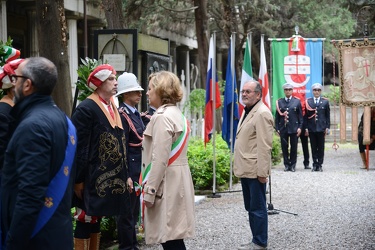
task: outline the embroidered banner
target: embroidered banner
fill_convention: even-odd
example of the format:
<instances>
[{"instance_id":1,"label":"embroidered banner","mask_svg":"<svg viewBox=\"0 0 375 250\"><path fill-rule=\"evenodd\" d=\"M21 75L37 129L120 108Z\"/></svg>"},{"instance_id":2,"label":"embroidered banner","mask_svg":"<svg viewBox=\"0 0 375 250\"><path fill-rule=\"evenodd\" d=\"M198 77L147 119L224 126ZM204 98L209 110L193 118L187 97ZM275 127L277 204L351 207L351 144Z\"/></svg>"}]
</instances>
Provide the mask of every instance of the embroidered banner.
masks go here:
<instances>
[{"instance_id":1,"label":"embroidered banner","mask_svg":"<svg viewBox=\"0 0 375 250\"><path fill-rule=\"evenodd\" d=\"M375 41L367 38L363 39L343 40L332 41L333 43L339 51L339 69L341 88L340 102L347 106L374 106L375 104Z\"/></svg>"}]
</instances>

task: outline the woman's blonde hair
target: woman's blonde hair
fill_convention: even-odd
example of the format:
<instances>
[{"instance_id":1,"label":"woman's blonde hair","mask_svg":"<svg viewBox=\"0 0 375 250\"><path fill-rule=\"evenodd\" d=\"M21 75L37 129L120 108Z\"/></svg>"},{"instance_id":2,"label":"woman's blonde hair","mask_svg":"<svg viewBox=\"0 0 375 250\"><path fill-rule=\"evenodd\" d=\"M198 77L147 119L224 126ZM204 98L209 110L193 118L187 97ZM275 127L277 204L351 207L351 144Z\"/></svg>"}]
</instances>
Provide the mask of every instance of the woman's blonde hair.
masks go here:
<instances>
[{"instance_id":1,"label":"woman's blonde hair","mask_svg":"<svg viewBox=\"0 0 375 250\"><path fill-rule=\"evenodd\" d=\"M183 92L181 86L179 78L173 73L168 71L160 71L158 72L152 73L149 77L149 83L150 85L151 83L154 88L155 92L161 99L163 105L166 104L175 104L181 101L183 96Z\"/></svg>"}]
</instances>

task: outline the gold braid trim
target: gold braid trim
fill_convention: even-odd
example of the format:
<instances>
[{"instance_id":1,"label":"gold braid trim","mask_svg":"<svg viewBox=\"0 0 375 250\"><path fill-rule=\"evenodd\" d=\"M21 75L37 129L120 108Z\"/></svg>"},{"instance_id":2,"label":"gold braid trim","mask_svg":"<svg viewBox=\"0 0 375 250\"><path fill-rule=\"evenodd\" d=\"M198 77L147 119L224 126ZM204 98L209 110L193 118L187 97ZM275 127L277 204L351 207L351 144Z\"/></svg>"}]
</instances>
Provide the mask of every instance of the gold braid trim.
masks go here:
<instances>
[{"instance_id":1,"label":"gold braid trim","mask_svg":"<svg viewBox=\"0 0 375 250\"><path fill-rule=\"evenodd\" d=\"M111 106L115 116L115 120L114 118L113 120L109 113L104 107L102 103L99 98L99 96L95 91L88 97L87 98L92 100L97 103L97 104L101 109L106 116L108 121L114 129L116 126L122 129L124 129L123 128L120 116L116 106L114 104L113 97L111 97Z\"/></svg>"}]
</instances>

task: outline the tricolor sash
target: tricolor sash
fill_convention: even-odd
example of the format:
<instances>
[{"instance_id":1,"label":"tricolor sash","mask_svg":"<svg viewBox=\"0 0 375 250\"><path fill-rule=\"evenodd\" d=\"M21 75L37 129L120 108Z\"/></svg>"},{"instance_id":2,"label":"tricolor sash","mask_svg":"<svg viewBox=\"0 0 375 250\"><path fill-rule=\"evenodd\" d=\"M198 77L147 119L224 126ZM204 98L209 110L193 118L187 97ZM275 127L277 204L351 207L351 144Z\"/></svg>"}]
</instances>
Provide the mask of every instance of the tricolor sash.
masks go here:
<instances>
[{"instance_id":1,"label":"tricolor sash","mask_svg":"<svg viewBox=\"0 0 375 250\"><path fill-rule=\"evenodd\" d=\"M39 214L37 222L32 234L31 239L42 229L52 216L56 210L60 203L64 195L68 185L71 171L73 163L75 157L76 147L76 130L74 126L68 117L66 117L68 124L68 142L65 153L65 158L59 170L49 184L46 194L44 206L43 207Z\"/></svg>"},{"instance_id":2,"label":"tricolor sash","mask_svg":"<svg viewBox=\"0 0 375 250\"><path fill-rule=\"evenodd\" d=\"M182 116L184 123L183 131L182 132L175 142L172 144L172 148L169 157L168 165L167 166L171 165L178 157L181 153L187 141L188 136L190 131L190 129L188 125L188 121L182 113ZM151 163L149 163L146 168L142 170L142 172L140 176L139 182L143 187L146 183L148 179L148 175L151 169Z\"/></svg>"},{"instance_id":3,"label":"tricolor sash","mask_svg":"<svg viewBox=\"0 0 375 250\"><path fill-rule=\"evenodd\" d=\"M169 157L168 165L166 166L169 166L179 157L185 146L190 132L190 128L187 121L186 117L182 114L182 118L184 123L183 130L179 137L177 139L172 145L171 151ZM140 201L141 205L140 208L140 212L141 226L143 227L144 208L144 204L143 199L144 194L142 189L147 182L152 165L149 163L146 168L142 170L139 180L139 184L135 182L135 189L136 193L138 193L143 192L140 196Z\"/></svg>"}]
</instances>

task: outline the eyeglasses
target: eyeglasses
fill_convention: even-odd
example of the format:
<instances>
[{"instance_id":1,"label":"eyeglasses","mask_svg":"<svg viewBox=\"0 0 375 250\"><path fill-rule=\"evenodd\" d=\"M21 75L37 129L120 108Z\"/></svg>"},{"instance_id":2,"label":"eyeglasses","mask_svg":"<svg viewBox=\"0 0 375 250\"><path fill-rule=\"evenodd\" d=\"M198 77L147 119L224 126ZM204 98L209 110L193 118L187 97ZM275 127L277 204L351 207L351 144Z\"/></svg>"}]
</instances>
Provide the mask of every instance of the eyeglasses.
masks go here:
<instances>
[{"instance_id":1,"label":"eyeglasses","mask_svg":"<svg viewBox=\"0 0 375 250\"><path fill-rule=\"evenodd\" d=\"M17 78L19 77L25 79L29 79L29 77L25 76L12 74L12 75L9 76L12 83L16 83L17 82Z\"/></svg>"},{"instance_id":2,"label":"eyeglasses","mask_svg":"<svg viewBox=\"0 0 375 250\"><path fill-rule=\"evenodd\" d=\"M320 92L322 90L320 89L313 89L313 91L317 91Z\"/></svg>"},{"instance_id":3,"label":"eyeglasses","mask_svg":"<svg viewBox=\"0 0 375 250\"><path fill-rule=\"evenodd\" d=\"M284 89L284 91L292 91L294 89L291 88L287 88L289 89Z\"/></svg>"},{"instance_id":4,"label":"eyeglasses","mask_svg":"<svg viewBox=\"0 0 375 250\"><path fill-rule=\"evenodd\" d=\"M254 93L257 91L245 90L241 90L241 92L240 90L241 94L245 94L243 93L249 94L254 92Z\"/></svg>"}]
</instances>

